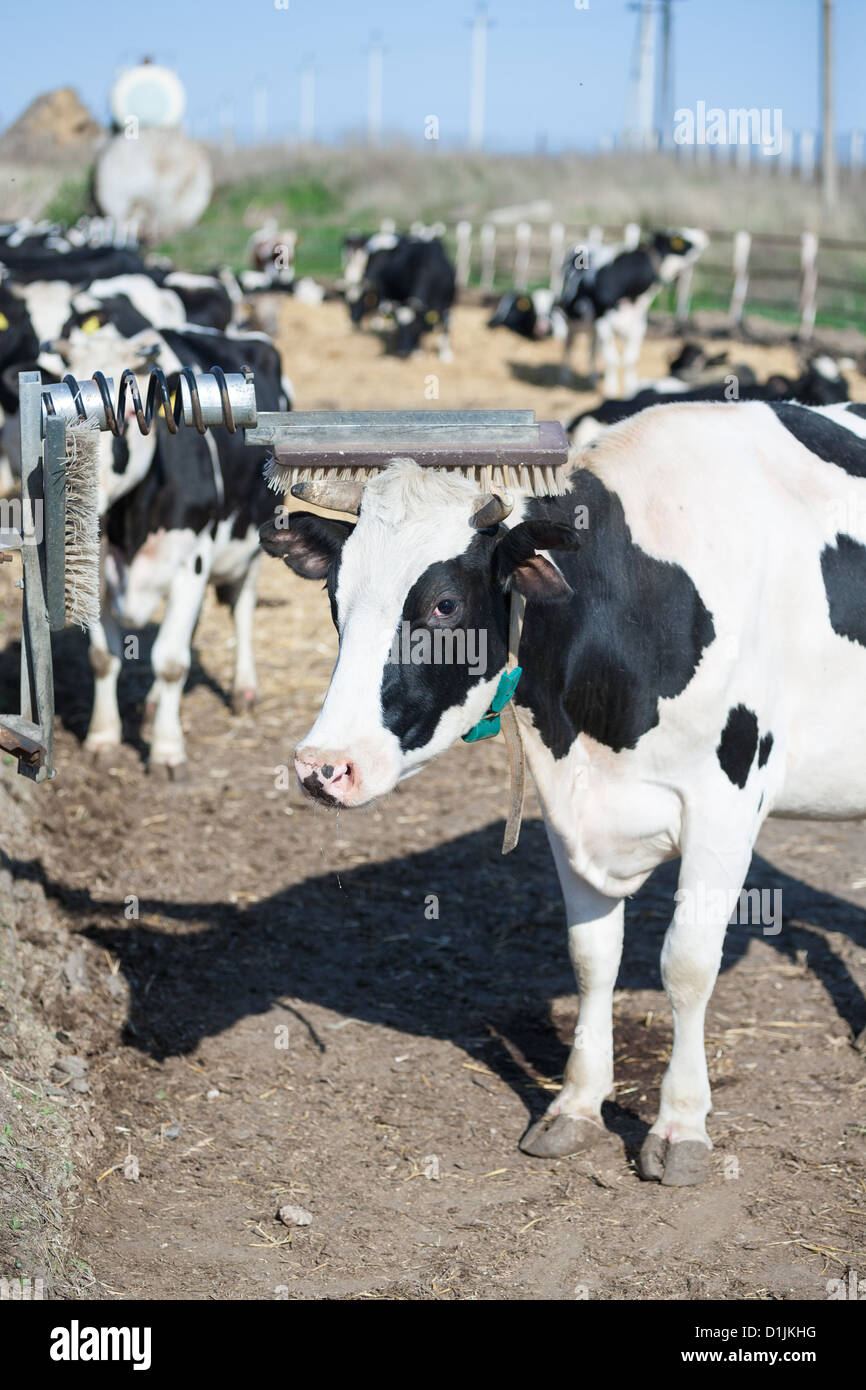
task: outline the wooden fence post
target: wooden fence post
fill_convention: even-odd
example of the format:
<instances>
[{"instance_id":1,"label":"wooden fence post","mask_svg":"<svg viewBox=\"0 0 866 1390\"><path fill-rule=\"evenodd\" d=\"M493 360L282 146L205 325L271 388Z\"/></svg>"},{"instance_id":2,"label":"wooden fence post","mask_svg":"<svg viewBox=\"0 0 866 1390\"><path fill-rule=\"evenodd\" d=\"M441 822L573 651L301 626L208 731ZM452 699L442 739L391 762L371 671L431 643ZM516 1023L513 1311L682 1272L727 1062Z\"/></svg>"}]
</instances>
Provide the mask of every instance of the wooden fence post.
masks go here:
<instances>
[{"instance_id":1,"label":"wooden fence post","mask_svg":"<svg viewBox=\"0 0 866 1390\"><path fill-rule=\"evenodd\" d=\"M733 267L734 281L730 306L730 317L733 325L739 325L743 316L748 286L748 263L752 239L750 232L741 230L735 233L733 247Z\"/></svg>"},{"instance_id":2,"label":"wooden fence post","mask_svg":"<svg viewBox=\"0 0 866 1390\"><path fill-rule=\"evenodd\" d=\"M515 245L514 288L519 291L526 290L528 286L531 248L531 224L524 222L519 222L515 229Z\"/></svg>"},{"instance_id":3,"label":"wooden fence post","mask_svg":"<svg viewBox=\"0 0 866 1390\"><path fill-rule=\"evenodd\" d=\"M689 316L694 268L694 264L687 264L680 273L677 279L677 287L675 317L675 324L681 325L686 323Z\"/></svg>"},{"instance_id":4,"label":"wooden fence post","mask_svg":"<svg viewBox=\"0 0 866 1390\"><path fill-rule=\"evenodd\" d=\"M494 287L495 273L496 233L495 225L491 223L483 223L480 233L481 257L481 273L480 288L485 291L492 291Z\"/></svg>"},{"instance_id":5,"label":"wooden fence post","mask_svg":"<svg viewBox=\"0 0 866 1390\"><path fill-rule=\"evenodd\" d=\"M561 287L561 277L565 246L565 228L561 222L552 222L549 229L550 251L549 267L550 275L550 288L554 295L558 295Z\"/></svg>"},{"instance_id":6,"label":"wooden fence post","mask_svg":"<svg viewBox=\"0 0 866 1390\"><path fill-rule=\"evenodd\" d=\"M470 275L471 259L471 244L472 224L467 221L459 221L456 227L457 248L456 257L456 282L458 288L463 289L468 285Z\"/></svg>"},{"instance_id":7,"label":"wooden fence post","mask_svg":"<svg viewBox=\"0 0 866 1390\"><path fill-rule=\"evenodd\" d=\"M814 328L817 306L817 287L818 283L817 260L819 241L817 236L811 232L803 232L801 239L801 263L802 279L799 308L801 319L798 337L804 341L811 338Z\"/></svg>"}]
</instances>

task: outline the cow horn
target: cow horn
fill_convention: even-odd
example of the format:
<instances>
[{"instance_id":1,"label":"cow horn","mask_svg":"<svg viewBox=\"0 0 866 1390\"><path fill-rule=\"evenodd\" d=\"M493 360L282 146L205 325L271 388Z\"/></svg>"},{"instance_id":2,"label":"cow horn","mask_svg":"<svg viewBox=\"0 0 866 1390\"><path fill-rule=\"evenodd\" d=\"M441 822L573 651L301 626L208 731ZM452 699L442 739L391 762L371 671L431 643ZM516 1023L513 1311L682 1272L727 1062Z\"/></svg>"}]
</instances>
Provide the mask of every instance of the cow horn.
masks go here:
<instances>
[{"instance_id":1,"label":"cow horn","mask_svg":"<svg viewBox=\"0 0 866 1390\"><path fill-rule=\"evenodd\" d=\"M312 505L349 514L358 514L364 485L363 481L328 479L297 482L291 488L291 496Z\"/></svg>"},{"instance_id":2,"label":"cow horn","mask_svg":"<svg viewBox=\"0 0 866 1390\"><path fill-rule=\"evenodd\" d=\"M469 523L476 529L484 529L497 525L509 515L513 507L513 502L506 494L502 496L491 493L482 493L476 497Z\"/></svg>"}]
</instances>

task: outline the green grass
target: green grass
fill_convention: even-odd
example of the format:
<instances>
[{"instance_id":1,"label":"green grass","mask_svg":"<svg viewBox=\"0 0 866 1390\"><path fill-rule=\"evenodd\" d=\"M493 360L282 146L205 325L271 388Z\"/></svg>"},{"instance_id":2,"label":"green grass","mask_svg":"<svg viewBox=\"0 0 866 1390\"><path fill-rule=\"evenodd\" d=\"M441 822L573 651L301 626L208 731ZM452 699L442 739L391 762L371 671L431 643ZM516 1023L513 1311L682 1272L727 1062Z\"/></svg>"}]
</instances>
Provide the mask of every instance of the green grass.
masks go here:
<instances>
[{"instance_id":1,"label":"green grass","mask_svg":"<svg viewBox=\"0 0 866 1390\"><path fill-rule=\"evenodd\" d=\"M254 229L270 217L275 217L280 225L296 229L300 235L296 261L299 274L334 275L339 265L339 249L345 226L342 215L343 198L337 187L330 187L318 178L307 176L288 179L270 175L218 188L209 207L197 226L162 243L157 250L170 257L181 269L205 271L219 265L230 265L235 271L247 267L247 243Z\"/></svg>"},{"instance_id":2,"label":"green grass","mask_svg":"<svg viewBox=\"0 0 866 1390\"><path fill-rule=\"evenodd\" d=\"M81 217L89 214L94 211L90 191L90 175L80 179L65 180L41 211L41 216L51 221L67 225L74 224Z\"/></svg>"}]
</instances>

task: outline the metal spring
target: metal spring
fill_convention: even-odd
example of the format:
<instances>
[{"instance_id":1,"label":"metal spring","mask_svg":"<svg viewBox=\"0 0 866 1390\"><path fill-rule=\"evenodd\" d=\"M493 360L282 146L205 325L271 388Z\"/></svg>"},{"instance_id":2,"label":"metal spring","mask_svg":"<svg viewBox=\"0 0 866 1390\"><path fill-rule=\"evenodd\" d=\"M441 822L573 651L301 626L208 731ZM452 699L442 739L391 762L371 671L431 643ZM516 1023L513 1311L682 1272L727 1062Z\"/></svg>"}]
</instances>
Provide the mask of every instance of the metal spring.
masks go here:
<instances>
[{"instance_id":1,"label":"metal spring","mask_svg":"<svg viewBox=\"0 0 866 1390\"><path fill-rule=\"evenodd\" d=\"M145 404L143 405L135 373L128 368L122 371L116 402L112 401L111 390L112 382L100 371L94 371L91 379L85 383L91 401L85 399L80 382L73 375L66 375L62 380L70 395L73 410L81 422L93 420L96 404L93 387L97 390L107 428L116 438L121 436L126 420L126 408L128 396L141 434L148 435L161 408L169 433L176 434L185 418L185 404L197 431L204 436L210 425L221 424L233 435L239 426L234 416L239 409L243 425L255 424L255 402L252 372L245 366L242 377L235 373L229 381L220 366L212 366L208 374L197 375L191 367L180 367L177 386L173 397L164 371L158 367L151 367ZM46 415L58 414L51 387L42 394ZM232 391L246 387L252 399L244 402L236 397L233 405ZM199 385L210 389L211 400L204 410ZM188 392L188 405L184 400L183 382ZM215 384L218 401L213 399Z\"/></svg>"}]
</instances>

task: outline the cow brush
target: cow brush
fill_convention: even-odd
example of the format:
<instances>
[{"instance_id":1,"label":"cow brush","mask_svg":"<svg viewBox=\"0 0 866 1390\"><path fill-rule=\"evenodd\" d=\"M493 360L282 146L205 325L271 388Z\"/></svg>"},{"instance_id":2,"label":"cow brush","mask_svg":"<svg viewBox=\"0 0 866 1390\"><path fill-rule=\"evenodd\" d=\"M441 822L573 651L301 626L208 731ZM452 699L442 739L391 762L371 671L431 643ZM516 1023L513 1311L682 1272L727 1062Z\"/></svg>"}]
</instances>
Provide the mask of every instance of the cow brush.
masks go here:
<instances>
[{"instance_id":1,"label":"cow brush","mask_svg":"<svg viewBox=\"0 0 866 1390\"><path fill-rule=\"evenodd\" d=\"M559 422L536 422L532 411L421 412L298 412L285 417L285 423L270 441L275 448L265 467L265 476L271 488L284 494L300 483L322 483L336 495L356 489L398 457L410 457L419 466L442 470L478 483L486 492L506 491L541 497L561 495L569 489L563 467L568 457L568 440Z\"/></svg>"},{"instance_id":2,"label":"cow brush","mask_svg":"<svg viewBox=\"0 0 866 1390\"><path fill-rule=\"evenodd\" d=\"M99 574L98 461L99 431L87 426L67 428L65 460L64 571L63 604L66 623L86 627L99 621Z\"/></svg>"}]
</instances>

